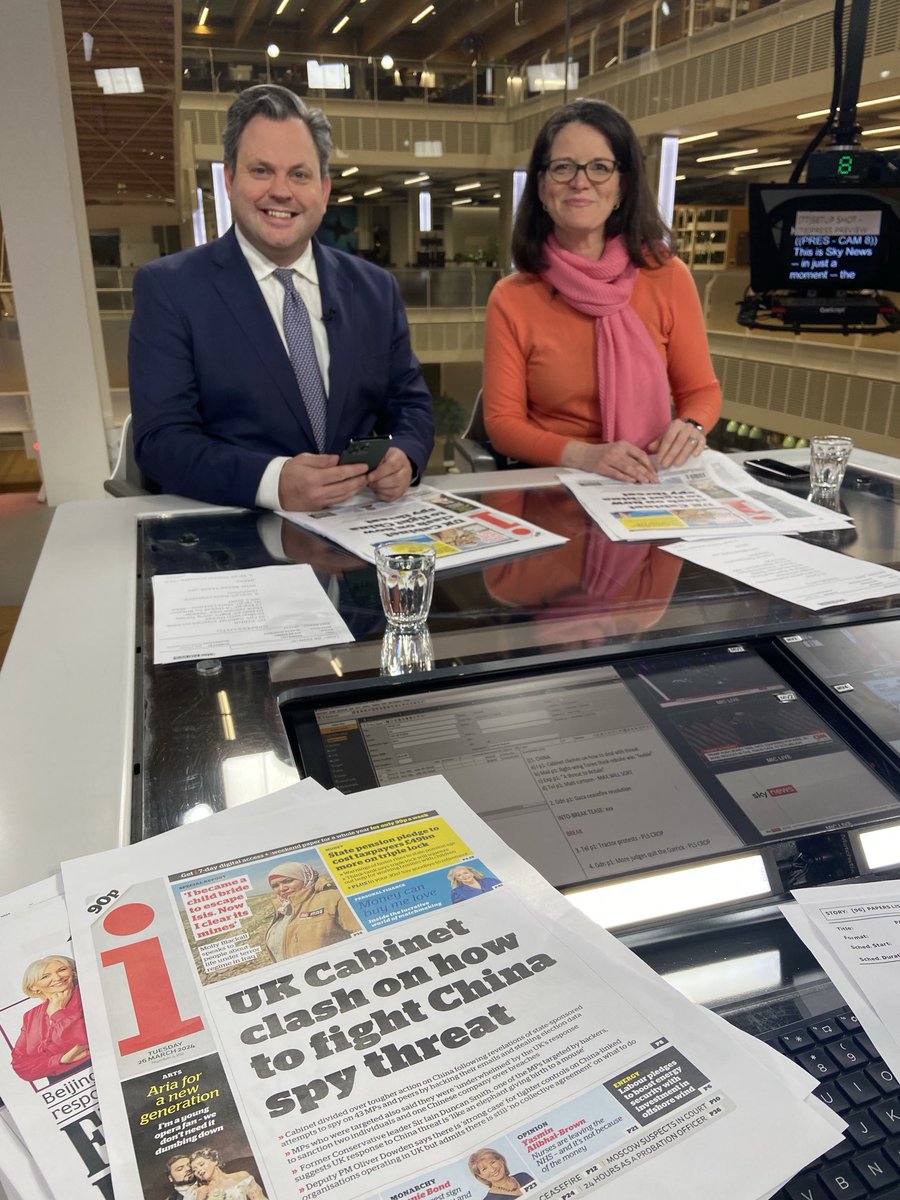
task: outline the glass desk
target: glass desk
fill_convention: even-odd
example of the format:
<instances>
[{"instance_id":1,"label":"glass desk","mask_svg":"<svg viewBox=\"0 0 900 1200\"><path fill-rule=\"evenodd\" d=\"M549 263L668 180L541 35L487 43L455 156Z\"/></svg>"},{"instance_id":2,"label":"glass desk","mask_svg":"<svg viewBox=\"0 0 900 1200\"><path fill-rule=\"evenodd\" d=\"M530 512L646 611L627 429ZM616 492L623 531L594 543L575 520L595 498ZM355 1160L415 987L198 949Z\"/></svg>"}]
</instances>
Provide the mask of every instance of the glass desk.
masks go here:
<instances>
[{"instance_id":1,"label":"glass desk","mask_svg":"<svg viewBox=\"0 0 900 1200\"><path fill-rule=\"evenodd\" d=\"M309 694L348 698L360 689L383 688L386 696L408 681L379 677L381 639L384 629L374 568L271 514L213 512L147 519L139 524L139 562L132 839L142 838L283 786L297 776L280 709L283 701ZM582 662L601 663L634 651L721 644L742 636L786 633L900 615L900 596L814 614L664 553L659 545L611 544L560 485L490 491L489 504L570 538L565 546L437 577L430 623L435 668L425 677L432 688L473 675ZM152 576L159 573L213 571L261 566L284 561L311 563L357 640L337 647L154 667L152 663ZM809 540L875 563L898 566L898 492L892 482L849 471L840 498L856 525L853 530L810 536ZM457 491L465 491L465 476L453 481Z\"/></svg>"}]
</instances>

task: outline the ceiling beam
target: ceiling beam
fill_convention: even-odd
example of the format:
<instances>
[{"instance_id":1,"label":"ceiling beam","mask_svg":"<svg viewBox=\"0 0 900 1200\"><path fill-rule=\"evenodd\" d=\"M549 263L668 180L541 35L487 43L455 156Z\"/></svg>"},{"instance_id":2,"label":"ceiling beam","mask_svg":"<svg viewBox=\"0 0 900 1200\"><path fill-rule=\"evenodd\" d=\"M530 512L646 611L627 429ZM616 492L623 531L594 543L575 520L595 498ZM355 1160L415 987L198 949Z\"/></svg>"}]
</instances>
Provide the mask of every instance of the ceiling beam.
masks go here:
<instances>
[{"instance_id":1,"label":"ceiling beam","mask_svg":"<svg viewBox=\"0 0 900 1200\"><path fill-rule=\"evenodd\" d=\"M241 46L246 36L256 20L260 10L266 4L268 0L239 0L235 7L233 15L233 34L235 46Z\"/></svg>"},{"instance_id":2,"label":"ceiling beam","mask_svg":"<svg viewBox=\"0 0 900 1200\"><path fill-rule=\"evenodd\" d=\"M424 59L437 58L449 50L456 50L463 39L467 36L480 34L492 25L515 21L515 0L480 0L461 11L451 6L446 17L441 14L427 24L422 37Z\"/></svg>"},{"instance_id":3,"label":"ceiling beam","mask_svg":"<svg viewBox=\"0 0 900 1200\"><path fill-rule=\"evenodd\" d=\"M384 19L365 31L360 41L360 52L365 55L379 50L388 51L390 39L401 31L409 27L413 18L427 6L428 0L398 0ZM431 16L424 18L425 22L435 19Z\"/></svg>"},{"instance_id":4,"label":"ceiling beam","mask_svg":"<svg viewBox=\"0 0 900 1200\"><path fill-rule=\"evenodd\" d=\"M331 30L345 9L349 8L349 0L318 0L310 27L311 37L318 37Z\"/></svg>"}]
</instances>

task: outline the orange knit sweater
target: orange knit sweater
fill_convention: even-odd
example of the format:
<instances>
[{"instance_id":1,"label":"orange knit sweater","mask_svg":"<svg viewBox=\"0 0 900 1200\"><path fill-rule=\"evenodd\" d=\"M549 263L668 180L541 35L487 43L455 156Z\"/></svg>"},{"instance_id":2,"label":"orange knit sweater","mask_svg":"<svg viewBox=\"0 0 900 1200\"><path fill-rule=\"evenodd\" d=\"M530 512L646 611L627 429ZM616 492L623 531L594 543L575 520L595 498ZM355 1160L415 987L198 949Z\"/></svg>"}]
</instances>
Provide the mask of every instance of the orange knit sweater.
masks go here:
<instances>
[{"instance_id":1,"label":"orange knit sweater","mask_svg":"<svg viewBox=\"0 0 900 1200\"><path fill-rule=\"evenodd\" d=\"M596 444L604 441L599 407L594 318L573 309L538 276L515 274L500 280L490 295L486 316L484 362L484 414L488 434L497 451L533 465L559 465L564 447L572 439ZM721 414L721 389L713 372L698 293L686 265L675 257L661 267L639 269L631 301L665 360L676 415L697 420L708 432Z\"/></svg>"}]
</instances>

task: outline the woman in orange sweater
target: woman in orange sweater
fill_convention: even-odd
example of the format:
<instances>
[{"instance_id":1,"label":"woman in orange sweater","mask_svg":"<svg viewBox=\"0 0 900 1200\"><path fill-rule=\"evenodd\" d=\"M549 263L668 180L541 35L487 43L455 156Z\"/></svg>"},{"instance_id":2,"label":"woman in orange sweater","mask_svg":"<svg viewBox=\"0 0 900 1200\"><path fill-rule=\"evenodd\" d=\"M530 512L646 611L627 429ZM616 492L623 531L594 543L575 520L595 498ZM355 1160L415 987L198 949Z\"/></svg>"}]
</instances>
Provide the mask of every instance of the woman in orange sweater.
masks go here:
<instances>
[{"instance_id":1,"label":"woman in orange sweater","mask_svg":"<svg viewBox=\"0 0 900 1200\"><path fill-rule=\"evenodd\" d=\"M605 102L580 98L549 118L534 145L513 232L513 259L519 273L500 280L490 296L486 318L484 368L484 414L488 433L496 450L528 464L575 467L631 482L656 482L658 468L681 464L704 449L706 432L714 425L721 411L721 390L713 372L699 298L687 267L670 252L671 235L662 222L646 178L637 137L625 117Z\"/></svg>"}]
</instances>

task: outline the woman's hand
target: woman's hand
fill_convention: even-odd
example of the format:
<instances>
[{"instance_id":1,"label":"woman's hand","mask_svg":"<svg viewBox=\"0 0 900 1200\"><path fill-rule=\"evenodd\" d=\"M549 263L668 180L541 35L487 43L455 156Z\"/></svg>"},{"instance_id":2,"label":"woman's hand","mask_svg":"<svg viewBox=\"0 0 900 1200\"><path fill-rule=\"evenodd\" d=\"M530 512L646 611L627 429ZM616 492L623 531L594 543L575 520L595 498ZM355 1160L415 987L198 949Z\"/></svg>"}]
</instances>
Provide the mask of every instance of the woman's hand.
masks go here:
<instances>
[{"instance_id":1,"label":"woman's hand","mask_svg":"<svg viewBox=\"0 0 900 1200\"><path fill-rule=\"evenodd\" d=\"M47 1006L48 1015L56 1013L66 1007L73 994L74 986L63 992L54 992L48 997Z\"/></svg>"},{"instance_id":2,"label":"woman's hand","mask_svg":"<svg viewBox=\"0 0 900 1200\"><path fill-rule=\"evenodd\" d=\"M706 438L702 431L695 426L676 417L661 436L649 446L649 451L655 455L660 468L683 465L691 456L697 457L706 447Z\"/></svg>"},{"instance_id":3,"label":"woman's hand","mask_svg":"<svg viewBox=\"0 0 900 1200\"><path fill-rule=\"evenodd\" d=\"M77 1044L60 1057L60 1062L67 1065L80 1061L90 1056L89 1047L85 1044Z\"/></svg>"},{"instance_id":4,"label":"woman's hand","mask_svg":"<svg viewBox=\"0 0 900 1200\"><path fill-rule=\"evenodd\" d=\"M562 457L562 465L604 475L619 480L636 483L656 483L658 479L657 472L648 454L635 445L624 440L610 443L591 444L573 440L566 445Z\"/></svg>"}]
</instances>

